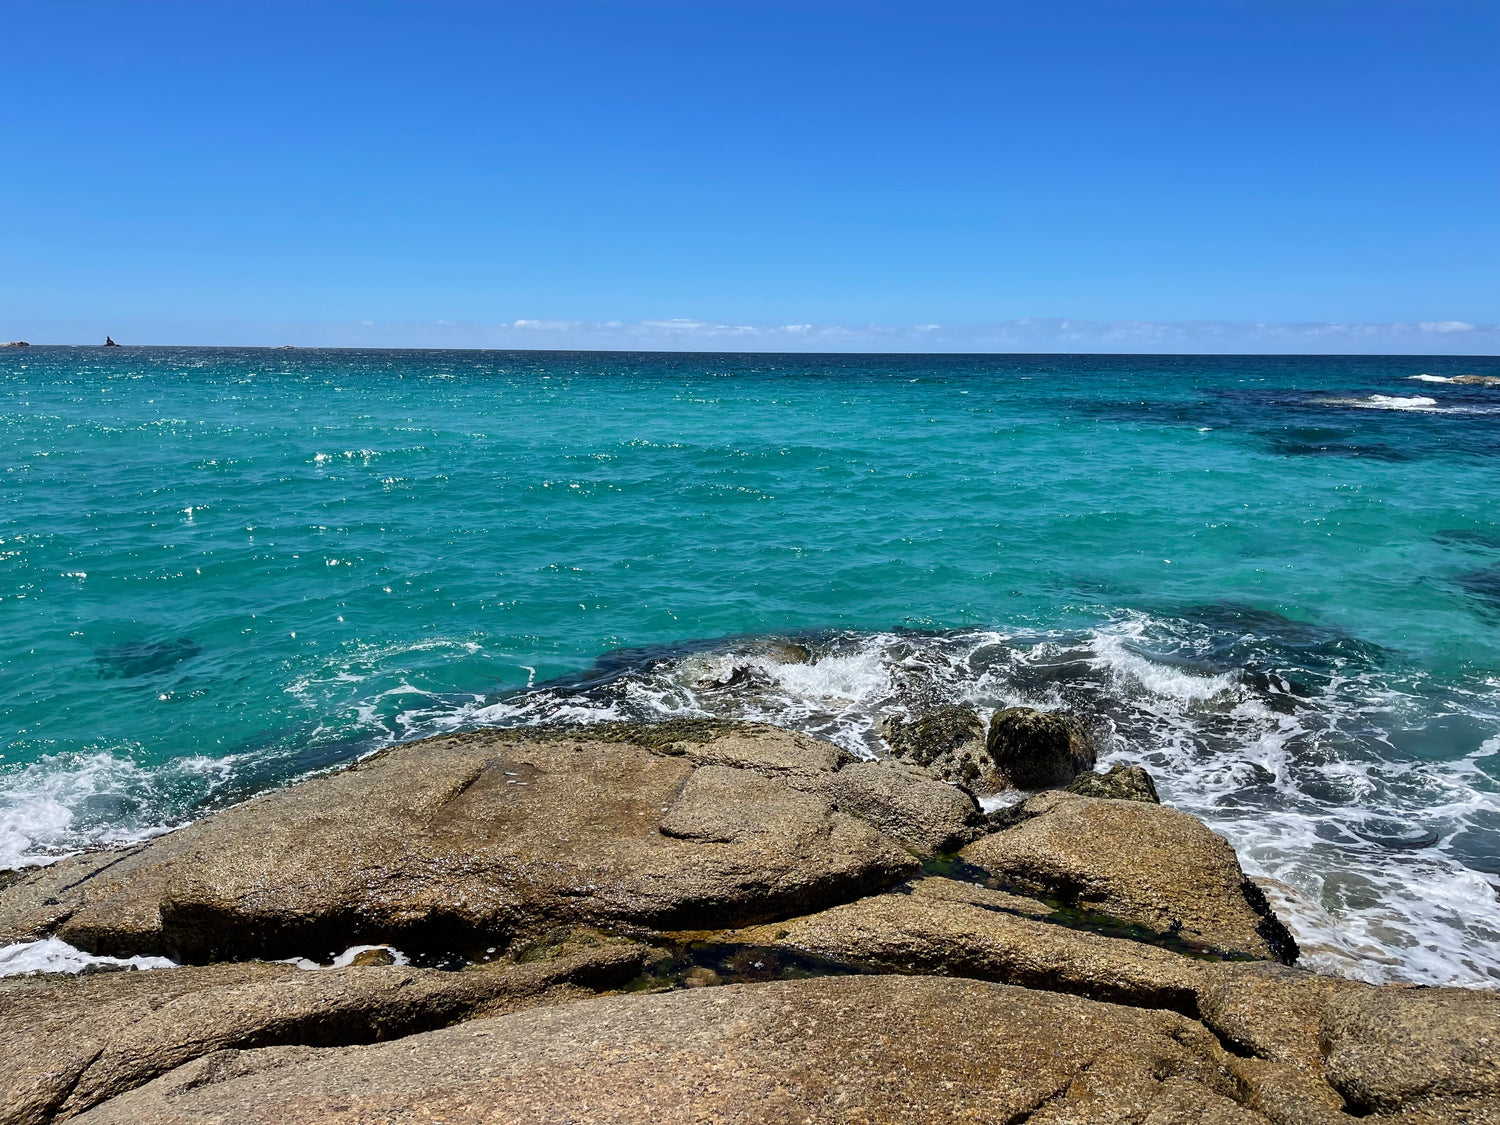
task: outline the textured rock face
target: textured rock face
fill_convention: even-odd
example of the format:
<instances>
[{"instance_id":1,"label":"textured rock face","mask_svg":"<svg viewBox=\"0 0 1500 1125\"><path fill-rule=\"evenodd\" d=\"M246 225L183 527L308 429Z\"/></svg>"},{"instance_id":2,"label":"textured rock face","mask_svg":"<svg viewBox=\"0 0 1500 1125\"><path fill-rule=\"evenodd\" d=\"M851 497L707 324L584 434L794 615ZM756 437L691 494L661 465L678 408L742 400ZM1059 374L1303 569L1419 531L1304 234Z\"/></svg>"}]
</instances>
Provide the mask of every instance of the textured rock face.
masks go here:
<instances>
[{"instance_id":1,"label":"textured rock face","mask_svg":"<svg viewBox=\"0 0 1500 1125\"><path fill-rule=\"evenodd\" d=\"M407 1121L570 1123L680 1123L1021 1121L1163 1121L1264 1122L1235 1103L1224 1052L1204 1029L1183 1017L970 981L903 977L853 977L695 990L592 1001L478 1021L387 1045L327 1051L283 1050L216 1054L80 1117L88 1125L206 1124Z\"/></svg>"},{"instance_id":2,"label":"textured rock face","mask_svg":"<svg viewBox=\"0 0 1500 1125\"><path fill-rule=\"evenodd\" d=\"M730 935L732 940L792 949L887 971L953 975L1089 996L1093 998L1191 1013L1196 1012L1196 996L1210 965L1140 943L1076 931L1042 920L1051 913L1045 904L941 879L924 879L911 886L909 893L875 896L803 918L761 926Z\"/></svg>"},{"instance_id":3,"label":"textured rock face","mask_svg":"<svg viewBox=\"0 0 1500 1125\"><path fill-rule=\"evenodd\" d=\"M847 766L833 776L830 791L839 809L868 821L884 833L926 854L953 852L976 837L985 820L972 794L936 779L928 769L887 761L859 763Z\"/></svg>"},{"instance_id":4,"label":"textured rock face","mask_svg":"<svg viewBox=\"0 0 1500 1125\"><path fill-rule=\"evenodd\" d=\"M311 972L258 962L76 977L12 978L0 985L0 1123L24 1125L64 1119L184 1063L221 1049L279 1044L329 1046L368 1042L433 1029L467 1017L586 994L586 989L613 986L639 973L647 949L630 941L576 940L558 945L550 958L457 973L388 966Z\"/></svg>"},{"instance_id":5,"label":"textured rock face","mask_svg":"<svg viewBox=\"0 0 1500 1125\"><path fill-rule=\"evenodd\" d=\"M1358 1110L1408 1110L1418 1119L1441 1119L1445 1103L1454 1104L1453 1119L1464 1120L1456 1108L1477 1103L1488 1106L1489 1121L1500 1111L1500 996L1493 992L1450 988L1362 988L1343 991L1322 1012L1321 1044L1326 1056L1330 1083Z\"/></svg>"},{"instance_id":6,"label":"textured rock face","mask_svg":"<svg viewBox=\"0 0 1500 1125\"><path fill-rule=\"evenodd\" d=\"M97 953L160 952L186 960L304 955L363 941L413 945L531 933L564 924L631 924L662 928L714 928L815 909L886 887L917 867L912 853L867 821L834 808L831 785L850 756L835 746L778 729L740 724L687 723L550 732L479 732L400 746L348 770L257 798L121 858L86 863L4 891L8 935L29 936L63 921L66 940Z\"/></svg>"},{"instance_id":7,"label":"textured rock face","mask_svg":"<svg viewBox=\"0 0 1500 1125\"><path fill-rule=\"evenodd\" d=\"M1068 785L1080 772L1092 769L1097 757L1094 743L1075 717L1057 712L1043 712L1022 706L999 711L991 718L986 741L986 749L996 768L1014 788L1039 789Z\"/></svg>"},{"instance_id":8,"label":"textured rock face","mask_svg":"<svg viewBox=\"0 0 1500 1125\"><path fill-rule=\"evenodd\" d=\"M1199 1016L1216 1031L1222 1042L1238 1052L1320 1073L1324 1065L1320 1039L1322 1014L1332 999L1348 991L1367 990L1368 986L1340 978L1321 976L1273 962L1229 963L1216 966L1198 992Z\"/></svg>"},{"instance_id":9,"label":"textured rock face","mask_svg":"<svg viewBox=\"0 0 1500 1125\"><path fill-rule=\"evenodd\" d=\"M820 743L784 732L730 732L721 740L710 730L686 748L605 741L579 733L553 740L473 735L405 746L351 771L312 782L223 814L210 842L174 875L161 904L166 930L188 957L222 956L227 935L244 951L287 950L332 932L373 941L432 940L431 930L509 935L572 922L700 928L793 912L878 889L913 868L912 856L869 824L833 809L828 797L794 788L788 778L830 756Z\"/></svg>"},{"instance_id":10,"label":"textured rock face","mask_svg":"<svg viewBox=\"0 0 1500 1125\"><path fill-rule=\"evenodd\" d=\"M1067 792L1095 798L1131 800L1160 804L1160 799L1151 776L1144 768L1137 766L1116 765L1103 775L1090 770L1080 774L1065 787Z\"/></svg>"},{"instance_id":11,"label":"textured rock face","mask_svg":"<svg viewBox=\"0 0 1500 1125\"><path fill-rule=\"evenodd\" d=\"M986 836L963 850L964 859L1002 879L1043 890L1068 902L1139 925L1154 933L1223 953L1240 953L1259 958L1294 959L1294 946L1272 914L1261 914L1246 896L1246 881L1231 846L1195 818L1165 807L1136 801L1101 800L1052 791L1027 800L1021 811L1031 816L1011 829Z\"/></svg>"},{"instance_id":12,"label":"textured rock face","mask_svg":"<svg viewBox=\"0 0 1500 1125\"><path fill-rule=\"evenodd\" d=\"M76 856L28 873L0 893L0 942L8 943L52 934L78 947L100 954L118 956L164 954L160 900L181 856L192 852L208 821L188 827L152 843L116 851Z\"/></svg>"}]
</instances>

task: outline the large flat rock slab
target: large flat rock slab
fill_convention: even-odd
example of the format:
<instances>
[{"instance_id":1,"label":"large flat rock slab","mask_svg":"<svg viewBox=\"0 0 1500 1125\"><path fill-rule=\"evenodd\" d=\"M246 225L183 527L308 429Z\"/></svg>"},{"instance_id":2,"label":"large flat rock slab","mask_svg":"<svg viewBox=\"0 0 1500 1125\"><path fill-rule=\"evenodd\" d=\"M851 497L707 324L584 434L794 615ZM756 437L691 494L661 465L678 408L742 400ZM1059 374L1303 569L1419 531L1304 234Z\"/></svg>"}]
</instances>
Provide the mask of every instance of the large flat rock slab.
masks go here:
<instances>
[{"instance_id":1,"label":"large flat rock slab","mask_svg":"<svg viewBox=\"0 0 1500 1125\"><path fill-rule=\"evenodd\" d=\"M983 837L962 851L963 859L1000 879L1040 890L1072 904L1132 923L1158 936L1218 954L1238 954L1261 959L1295 960L1295 944L1254 885L1247 881L1230 844L1194 817L1170 808L1133 800L1099 799L1053 791L1030 798L1020 810L1028 817L1014 827Z\"/></svg>"},{"instance_id":2,"label":"large flat rock slab","mask_svg":"<svg viewBox=\"0 0 1500 1125\"><path fill-rule=\"evenodd\" d=\"M718 928L814 910L884 888L917 869L912 835L950 836L955 805L972 800L954 789L949 803L930 801L931 779L892 775L884 787L858 786L860 815L842 809L838 796L857 787L836 782L851 756L829 743L762 724L700 722L473 732L402 745L349 768L253 799L123 856L83 858L30 877L0 894L0 938L11 940L53 933L83 949L110 954L159 953L190 961L323 954L358 942L389 942L405 948L500 942L560 925L686 929ZM882 831L877 823L905 833L905 843Z\"/></svg>"},{"instance_id":3,"label":"large flat rock slab","mask_svg":"<svg viewBox=\"0 0 1500 1125\"><path fill-rule=\"evenodd\" d=\"M291 1044L322 1047L375 1041L443 1027L454 1021L524 1005L589 995L588 989L616 986L639 973L646 951L636 943L577 935L529 961L461 972L370 966L307 972L288 965L252 962L138 972L100 973L75 977L54 975L0 980L0 1125L32 1125L63 1120L193 1059L228 1048Z\"/></svg>"},{"instance_id":4,"label":"large flat rock slab","mask_svg":"<svg viewBox=\"0 0 1500 1125\"><path fill-rule=\"evenodd\" d=\"M1040 919L1020 897L1002 895L939 878L918 880L907 892L873 896L812 915L730 933L725 939L809 953L839 962L893 972L961 976L1148 1007L1168 1009L1195 1016L1199 991L1210 983L1212 965L1145 944L1075 930Z\"/></svg>"},{"instance_id":5,"label":"large flat rock slab","mask_svg":"<svg viewBox=\"0 0 1500 1125\"><path fill-rule=\"evenodd\" d=\"M281 1125L423 1121L468 1125L591 1123L673 1125L753 1123L1126 1122L1263 1123L1265 1118L1237 1104L1225 1054L1207 1031L1183 1017L972 981L892 976L834 978L605 998L481 1020L387 1044L320 1051L294 1048L220 1053L174 1071L79 1118L80 1125Z\"/></svg>"}]
</instances>

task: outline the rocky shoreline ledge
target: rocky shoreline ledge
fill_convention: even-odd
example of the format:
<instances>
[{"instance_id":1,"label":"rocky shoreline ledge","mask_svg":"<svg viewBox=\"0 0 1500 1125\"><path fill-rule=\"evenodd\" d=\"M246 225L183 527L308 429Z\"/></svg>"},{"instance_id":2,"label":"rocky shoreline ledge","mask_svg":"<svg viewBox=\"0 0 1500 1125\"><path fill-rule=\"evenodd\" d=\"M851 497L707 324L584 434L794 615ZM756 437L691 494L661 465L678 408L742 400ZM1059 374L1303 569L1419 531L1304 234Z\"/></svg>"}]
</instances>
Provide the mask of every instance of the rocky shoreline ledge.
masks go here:
<instances>
[{"instance_id":1,"label":"rocky shoreline ledge","mask_svg":"<svg viewBox=\"0 0 1500 1125\"><path fill-rule=\"evenodd\" d=\"M887 730L895 760L860 762L833 744L766 725L710 721L478 731L398 746L348 768L261 796L142 846L78 856L12 878L0 891L0 944L54 937L98 956L170 956L181 968L0 980L0 1125L49 1123L542 1122L1274 1122L1500 1122L1500 995L1489 991L1362 984L1296 969L1296 945L1225 842L1191 816L1162 806L1139 768L1096 774L1088 736L1066 718L1014 710L984 726L964 713L937 714ZM1039 791L989 817L974 796L1013 784ZM325 964L352 945L378 945L343 967L309 971L282 959Z\"/></svg>"}]
</instances>

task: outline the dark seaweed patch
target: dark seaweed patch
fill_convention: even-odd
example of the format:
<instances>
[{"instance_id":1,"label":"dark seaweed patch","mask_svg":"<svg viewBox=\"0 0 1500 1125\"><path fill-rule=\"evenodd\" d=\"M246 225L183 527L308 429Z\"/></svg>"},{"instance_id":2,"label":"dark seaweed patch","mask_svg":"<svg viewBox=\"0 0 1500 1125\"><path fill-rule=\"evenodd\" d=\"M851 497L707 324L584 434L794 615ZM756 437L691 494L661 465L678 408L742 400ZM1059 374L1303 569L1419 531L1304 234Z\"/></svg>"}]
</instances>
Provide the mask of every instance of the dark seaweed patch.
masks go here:
<instances>
[{"instance_id":1,"label":"dark seaweed patch","mask_svg":"<svg viewBox=\"0 0 1500 1125\"><path fill-rule=\"evenodd\" d=\"M1252 879L1246 878L1241 883L1241 891L1250 907L1261 917L1256 926L1256 932L1265 941L1272 954L1277 960L1289 965L1295 964L1300 955L1300 949L1293 935L1275 914L1262 889Z\"/></svg>"},{"instance_id":2,"label":"dark seaweed patch","mask_svg":"<svg viewBox=\"0 0 1500 1125\"><path fill-rule=\"evenodd\" d=\"M1303 439L1297 437L1293 435L1280 435L1272 438L1269 443L1272 451L1283 456L1293 457L1314 456L1360 458L1392 462L1403 462L1412 460L1411 455L1380 442L1360 442L1344 440L1338 437Z\"/></svg>"},{"instance_id":3,"label":"dark seaweed patch","mask_svg":"<svg viewBox=\"0 0 1500 1125\"><path fill-rule=\"evenodd\" d=\"M658 945L658 956L648 963L646 970L626 987L633 991L653 991L670 988L711 986L721 984L749 983L859 974L871 971L853 964L788 949L744 944L697 941L678 944Z\"/></svg>"}]
</instances>

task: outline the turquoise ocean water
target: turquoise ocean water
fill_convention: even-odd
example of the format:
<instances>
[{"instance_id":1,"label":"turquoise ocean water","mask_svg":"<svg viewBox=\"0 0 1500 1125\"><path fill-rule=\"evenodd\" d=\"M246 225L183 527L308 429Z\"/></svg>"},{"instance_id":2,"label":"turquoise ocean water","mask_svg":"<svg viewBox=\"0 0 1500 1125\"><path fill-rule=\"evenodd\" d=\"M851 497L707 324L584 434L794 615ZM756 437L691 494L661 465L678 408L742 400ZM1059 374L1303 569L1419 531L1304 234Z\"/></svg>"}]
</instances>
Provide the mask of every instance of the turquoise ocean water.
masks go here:
<instances>
[{"instance_id":1,"label":"turquoise ocean water","mask_svg":"<svg viewBox=\"0 0 1500 1125\"><path fill-rule=\"evenodd\" d=\"M1113 759L1146 763L1170 802L1207 818L1273 886L1315 966L1367 978L1500 984L1500 387L1445 381L1460 374L1500 375L1496 359L1324 357L784 356L30 347L0 351L0 867L39 862L87 846L136 839L392 742L463 726L692 713L764 717L879 754L878 720L935 699L1070 706L1093 719ZM777 663L772 638L806 643L811 663Z\"/></svg>"}]
</instances>

